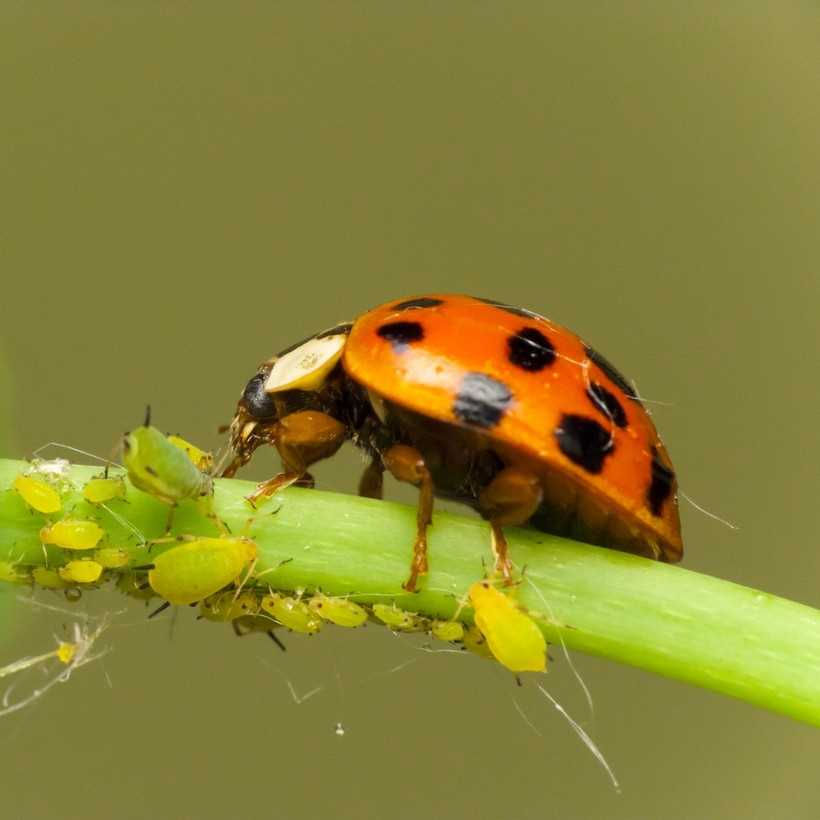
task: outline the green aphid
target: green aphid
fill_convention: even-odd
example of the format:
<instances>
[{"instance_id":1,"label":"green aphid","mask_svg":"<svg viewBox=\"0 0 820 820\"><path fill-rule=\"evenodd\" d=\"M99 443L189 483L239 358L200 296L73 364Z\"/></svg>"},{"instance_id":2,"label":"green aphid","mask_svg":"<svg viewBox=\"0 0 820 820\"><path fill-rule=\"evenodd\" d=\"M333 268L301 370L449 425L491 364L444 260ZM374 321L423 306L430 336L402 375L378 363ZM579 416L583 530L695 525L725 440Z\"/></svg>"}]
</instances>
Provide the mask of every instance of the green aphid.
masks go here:
<instances>
[{"instance_id":1,"label":"green aphid","mask_svg":"<svg viewBox=\"0 0 820 820\"><path fill-rule=\"evenodd\" d=\"M318 591L311 598L308 604L309 608L321 618L342 627L355 628L361 626L367 621L368 613L362 606L346 598L338 597L329 597Z\"/></svg>"},{"instance_id":2,"label":"green aphid","mask_svg":"<svg viewBox=\"0 0 820 820\"><path fill-rule=\"evenodd\" d=\"M150 408L148 408L144 425L125 435L123 439L123 462L131 482L138 489L171 506L166 531L170 531L175 509L180 502L190 500L198 502L204 514L213 520L220 531L224 533L227 528L212 511L213 489L213 479L209 474L200 470L183 449L170 441L166 435L150 425Z\"/></svg>"},{"instance_id":3,"label":"green aphid","mask_svg":"<svg viewBox=\"0 0 820 820\"><path fill-rule=\"evenodd\" d=\"M425 620L420 616L415 613L403 610L399 608L394 604L389 605L388 604L373 604L372 611L374 616L391 629L395 631L418 631L424 628Z\"/></svg>"}]
</instances>

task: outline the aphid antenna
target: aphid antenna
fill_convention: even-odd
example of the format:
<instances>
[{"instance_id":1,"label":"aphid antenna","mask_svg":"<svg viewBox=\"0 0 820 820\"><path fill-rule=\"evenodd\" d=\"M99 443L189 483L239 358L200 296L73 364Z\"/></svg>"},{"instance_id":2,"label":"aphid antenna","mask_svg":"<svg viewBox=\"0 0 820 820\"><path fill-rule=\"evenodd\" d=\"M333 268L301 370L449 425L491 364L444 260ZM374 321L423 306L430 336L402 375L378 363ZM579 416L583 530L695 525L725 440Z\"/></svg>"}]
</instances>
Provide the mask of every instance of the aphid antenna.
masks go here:
<instances>
[{"instance_id":1,"label":"aphid antenna","mask_svg":"<svg viewBox=\"0 0 820 820\"><path fill-rule=\"evenodd\" d=\"M59 442L52 441L44 444L33 451L32 458L36 457L44 450L50 447L54 447L59 448L92 458L106 465L106 470L110 467L122 469L121 465L114 461L76 447Z\"/></svg>"},{"instance_id":2,"label":"aphid antenna","mask_svg":"<svg viewBox=\"0 0 820 820\"><path fill-rule=\"evenodd\" d=\"M151 421L152 411L150 403L146 405L146 409L145 413L143 426L147 428L151 426Z\"/></svg>"},{"instance_id":3,"label":"aphid antenna","mask_svg":"<svg viewBox=\"0 0 820 820\"><path fill-rule=\"evenodd\" d=\"M131 531L138 539L138 547L144 547L148 542L143 533L132 523L113 510L105 503L100 503L100 507L110 514L115 521L122 527Z\"/></svg>"},{"instance_id":4,"label":"aphid antenna","mask_svg":"<svg viewBox=\"0 0 820 820\"><path fill-rule=\"evenodd\" d=\"M687 494L683 490L679 488L678 491L681 496L693 507L699 512L723 525L733 531L738 531L741 527L711 512L697 503Z\"/></svg>"}]
</instances>

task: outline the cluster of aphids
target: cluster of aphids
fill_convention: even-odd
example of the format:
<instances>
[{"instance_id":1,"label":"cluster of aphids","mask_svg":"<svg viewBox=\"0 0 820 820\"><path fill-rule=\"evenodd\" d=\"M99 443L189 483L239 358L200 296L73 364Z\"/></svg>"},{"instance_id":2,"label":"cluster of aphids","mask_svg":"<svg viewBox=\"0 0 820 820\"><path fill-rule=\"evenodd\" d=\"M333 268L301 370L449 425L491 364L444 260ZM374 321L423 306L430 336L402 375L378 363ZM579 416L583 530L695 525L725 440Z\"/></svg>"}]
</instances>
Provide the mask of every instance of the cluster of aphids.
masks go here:
<instances>
[{"instance_id":1,"label":"cluster of aphids","mask_svg":"<svg viewBox=\"0 0 820 820\"><path fill-rule=\"evenodd\" d=\"M309 635L317 633L326 622L353 629L369 622L381 623L396 632L424 632L441 641L453 643L498 662L516 672L545 670L546 646L542 632L529 613L487 579L472 585L457 614L469 604L473 612L473 623L432 619L399 608L393 603L358 603L346 597L330 597L319 591L297 594L273 591L255 572L258 548L252 538L231 535L213 510L212 456L176 436L167 436L147 423L123 438L123 463L132 486L169 505L168 532L178 503L193 500L219 533L213 538L197 535L160 538L147 542L135 531L144 549L107 544L105 530L97 521L64 511L64 497L73 497L75 490L67 475L68 462L33 462L30 468L16 477L11 488L43 522L39 535L46 559L45 564L26 568L22 563L0 562L0 580L63 590L69 599L79 599L83 590L113 578L121 592L146 600L156 596L164 600L163 606L199 606L200 618L230 623L238 635L261 630L282 646L274 631L284 629ZM80 494L87 504L106 511L123 525L128 523L113 510L115 503L127 500L128 488L123 476L106 472L85 482Z\"/></svg>"}]
</instances>

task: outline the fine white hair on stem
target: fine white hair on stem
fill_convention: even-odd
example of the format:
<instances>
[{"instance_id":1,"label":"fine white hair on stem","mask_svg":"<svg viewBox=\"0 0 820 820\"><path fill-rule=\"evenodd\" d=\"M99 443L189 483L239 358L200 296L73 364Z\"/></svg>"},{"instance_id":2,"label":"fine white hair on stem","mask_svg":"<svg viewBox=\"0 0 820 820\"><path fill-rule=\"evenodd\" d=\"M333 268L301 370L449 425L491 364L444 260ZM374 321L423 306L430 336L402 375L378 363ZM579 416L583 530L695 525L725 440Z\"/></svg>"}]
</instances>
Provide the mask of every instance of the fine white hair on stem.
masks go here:
<instances>
[{"instance_id":1,"label":"fine white hair on stem","mask_svg":"<svg viewBox=\"0 0 820 820\"><path fill-rule=\"evenodd\" d=\"M573 719L555 698L540 684L538 684L538 689L552 704L557 711L563 716L600 764L604 769L609 777L615 791L620 794L621 790L620 785L610 766L599 748L579 723Z\"/></svg>"},{"instance_id":2,"label":"fine white hair on stem","mask_svg":"<svg viewBox=\"0 0 820 820\"><path fill-rule=\"evenodd\" d=\"M540 600L546 609L550 619L556 630L562 649L562 653L572 673L579 685L585 697L589 710L591 719L594 719L595 710L593 697L583 677L574 664L563 637L561 626L556 618L552 609L549 603L545 597L535 584L523 573L524 579Z\"/></svg>"},{"instance_id":3,"label":"fine white hair on stem","mask_svg":"<svg viewBox=\"0 0 820 820\"><path fill-rule=\"evenodd\" d=\"M714 520L722 524L733 531L738 531L741 527L713 513L696 503L692 498L679 488L678 491L681 496L693 507L701 513Z\"/></svg>"}]
</instances>

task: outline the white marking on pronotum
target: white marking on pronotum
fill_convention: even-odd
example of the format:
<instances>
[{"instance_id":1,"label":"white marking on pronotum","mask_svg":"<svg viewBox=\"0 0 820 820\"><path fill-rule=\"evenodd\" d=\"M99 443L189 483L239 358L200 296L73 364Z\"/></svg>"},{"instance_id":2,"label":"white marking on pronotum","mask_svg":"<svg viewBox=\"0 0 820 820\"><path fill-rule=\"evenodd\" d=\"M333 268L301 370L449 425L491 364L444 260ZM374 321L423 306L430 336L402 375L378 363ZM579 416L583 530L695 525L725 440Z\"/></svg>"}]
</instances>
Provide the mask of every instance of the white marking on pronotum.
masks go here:
<instances>
[{"instance_id":1,"label":"white marking on pronotum","mask_svg":"<svg viewBox=\"0 0 820 820\"><path fill-rule=\"evenodd\" d=\"M340 359L347 340L347 334L341 334L311 339L293 350L275 360L264 386L265 393L272 393L285 390L298 389L310 391L318 389L324 382L327 376Z\"/></svg>"}]
</instances>

